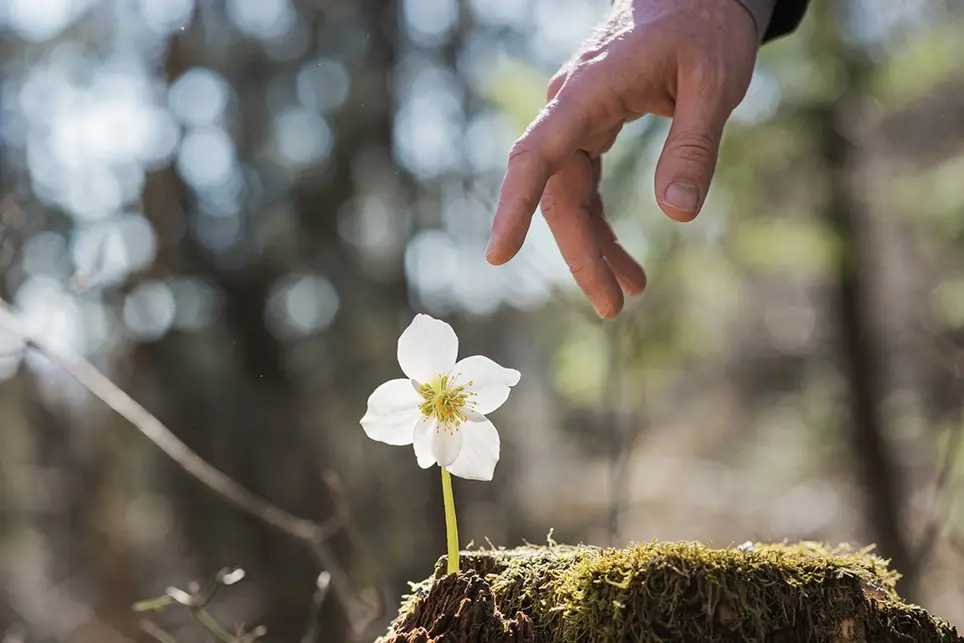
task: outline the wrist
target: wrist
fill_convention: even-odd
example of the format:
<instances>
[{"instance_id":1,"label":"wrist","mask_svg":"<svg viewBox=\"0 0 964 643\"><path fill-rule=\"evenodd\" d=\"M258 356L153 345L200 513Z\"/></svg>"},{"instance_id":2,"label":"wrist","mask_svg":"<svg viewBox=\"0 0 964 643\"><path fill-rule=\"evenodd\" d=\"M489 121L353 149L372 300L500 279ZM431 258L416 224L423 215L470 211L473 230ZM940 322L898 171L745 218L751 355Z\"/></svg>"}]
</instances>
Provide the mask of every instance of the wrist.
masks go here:
<instances>
[{"instance_id":1,"label":"wrist","mask_svg":"<svg viewBox=\"0 0 964 643\"><path fill-rule=\"evenodd\" d=\"M718 0L722 2L734 2L741 6L749 15L755 28L758 42L762 42L770 25L778 0ZM654 5L659 6L663 4L675 5L679 0L637 0L611 0L613 14L621 14L627 11L641 11L648 13L654 9ZM693 4L700 4L698 0Z\"/></svg>"}]
</instances>

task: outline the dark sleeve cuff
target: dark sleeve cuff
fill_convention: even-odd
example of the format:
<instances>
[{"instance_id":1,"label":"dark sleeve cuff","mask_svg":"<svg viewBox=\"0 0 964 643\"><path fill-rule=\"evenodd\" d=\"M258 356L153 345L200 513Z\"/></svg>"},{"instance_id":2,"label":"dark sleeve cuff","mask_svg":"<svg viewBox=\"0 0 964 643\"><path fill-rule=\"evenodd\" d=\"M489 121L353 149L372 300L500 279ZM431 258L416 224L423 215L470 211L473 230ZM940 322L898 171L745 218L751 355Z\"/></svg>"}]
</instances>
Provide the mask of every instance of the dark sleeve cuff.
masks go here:
<instances>
[{"instance_id":1,"label":"dark sleeve cuff","mask_svg":"<svg viewBox=\"0 0 964 643\"><path fill-rule=\"evenodd\" d=\"M761 42L765 43L793 32L800 25L810 0L737 0L745 7L754 19Z\"/></svg>"},{"instance_id":2,"label":"dark sleeve cuff","mask_svg":"<svg viewBox=\"0 0 964 643\"><path fill-rule=\"evenodd\" d=\"M766 42L791 33L799 26L805 14L809 4L809 0L777 0L767 29L762 42Z\"/></svg>"}]
</instances>

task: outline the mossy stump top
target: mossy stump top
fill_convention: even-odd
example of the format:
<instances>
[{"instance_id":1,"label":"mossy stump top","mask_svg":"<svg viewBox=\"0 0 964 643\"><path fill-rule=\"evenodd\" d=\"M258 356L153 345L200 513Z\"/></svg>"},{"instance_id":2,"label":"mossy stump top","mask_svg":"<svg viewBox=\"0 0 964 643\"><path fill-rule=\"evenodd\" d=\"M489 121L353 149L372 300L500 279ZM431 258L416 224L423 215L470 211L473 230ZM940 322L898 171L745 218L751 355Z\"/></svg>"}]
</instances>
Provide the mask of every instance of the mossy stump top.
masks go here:
<instances>
[{"instance_id":1,"label":"mossy stump top","mask_svg":"<svg viewBox=\"0 0 964 643\"><path fill-rule=\"evenodd\" d=\"M786 643L964 643L953 626L900 599L894 588L899 575L888 568L886 561L866 550L856 551L846 545L833 548L818 543L778 544L748 544L732 549L712 549L697 543L667 543L651 542L617 550L582 546L551 546L463 551L460 575L445 576L445 559L440 560L432 577L413 586L413 593L404 598L398 617L378 643L432 643L505 641L559 643L641 642Z\"/></svg>"}]
</instances>

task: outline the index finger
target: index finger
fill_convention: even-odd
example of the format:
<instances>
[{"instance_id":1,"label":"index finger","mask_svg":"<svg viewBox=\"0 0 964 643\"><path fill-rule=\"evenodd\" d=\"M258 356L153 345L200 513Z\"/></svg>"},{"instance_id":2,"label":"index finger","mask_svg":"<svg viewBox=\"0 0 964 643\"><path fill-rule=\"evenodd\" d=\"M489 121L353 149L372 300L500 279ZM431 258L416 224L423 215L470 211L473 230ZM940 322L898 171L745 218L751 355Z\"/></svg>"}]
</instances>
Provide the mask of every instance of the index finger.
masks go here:
<instances>
[{"instance_id":1,"label":"index finger","mask_svg":"<svg viewBox=\"0 0 964 643\"><path fill-rule=\"evenodd\" d=\"M590 125L590 106L579 95L584 89L575 77L570 77L553 100L549 102L511 149L485 257L491 264L498 265L509 261L522 246L533 215L540 201L547 182L577 150Z\"/></svg>"}]
</instances>

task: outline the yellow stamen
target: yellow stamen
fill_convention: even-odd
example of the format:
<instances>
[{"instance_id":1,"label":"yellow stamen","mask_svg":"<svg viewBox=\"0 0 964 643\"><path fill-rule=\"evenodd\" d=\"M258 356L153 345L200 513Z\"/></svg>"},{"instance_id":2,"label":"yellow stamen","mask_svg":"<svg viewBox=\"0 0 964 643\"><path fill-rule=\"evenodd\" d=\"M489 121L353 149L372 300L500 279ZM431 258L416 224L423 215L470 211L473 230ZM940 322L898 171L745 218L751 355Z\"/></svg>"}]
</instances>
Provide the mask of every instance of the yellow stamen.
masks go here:
<instances>
[{"instance_id":1,"label":"yellow stamen","mask_svg":"<svg viewBox=\"0 0 964 643\"><path fill-rule=\"evenodd\" d=\"M419 409L424 416L436 419L440 429L443 427L451 433L458 430L461 424L468 419L464 409L473 407L476 402L469 400L475 394L467 390L474 382L470 381L463 385L455 385L461 372L454 377L442 376L423 384L418 390L425 401L419 405Z\"/></svg>"}]
</instances>

